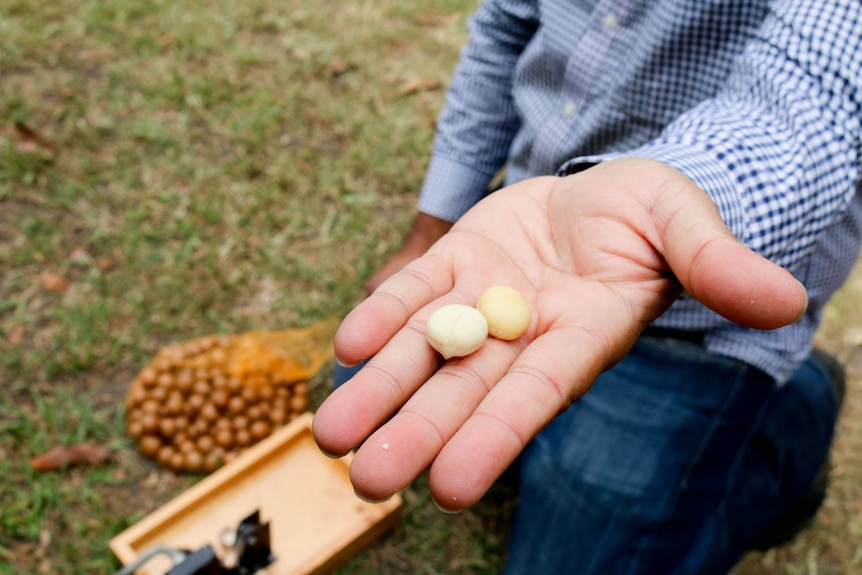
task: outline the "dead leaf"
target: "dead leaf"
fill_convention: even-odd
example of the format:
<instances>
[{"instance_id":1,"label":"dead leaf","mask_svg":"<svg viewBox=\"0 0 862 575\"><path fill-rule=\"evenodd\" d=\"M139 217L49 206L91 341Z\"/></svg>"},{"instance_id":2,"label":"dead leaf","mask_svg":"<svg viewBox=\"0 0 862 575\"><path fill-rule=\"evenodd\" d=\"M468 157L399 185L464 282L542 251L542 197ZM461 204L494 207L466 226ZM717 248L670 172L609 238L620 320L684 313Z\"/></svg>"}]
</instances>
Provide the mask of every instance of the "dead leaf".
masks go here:
<instances>
[{"instance_id":1,"label":"dead leaf","mask_svg":"<svg viewBox=\"0 0 862 575\"><path fill-rule=\"evenodd\" d=\"M49 548L52 540L52 531L47 523L43 523L40 529L39 538L39 551L43 552Z\"/></svg>"},{"instance_id":2,"label":"dead leaf","mask_svg":"<svg viewBox=\"0 0 862 575\"><path fill-rule=\"evenodd\" d=\"M31 153L39 152L41 150L45 150L52 151L54 148L53 144L34 130L22 122L17 121L12 124L11 128L16 140L16 146L19 151Z\"/></svg>"},{"instance_id":3,"label":"dead leaf","mask_svg":"<svg viewBox=\"0 0 862 575\"><path fill-rule=\"evenodd\" d=\"M42 273L41 280L43 290L50 292L62 293L66 292L68 288L68 284L65 278L61 274L46 273Z\"/></svg>"},{"instance_id":4,"label":"dead leaf","mask_svg":"<svg viewBox=\"0 0 862 575\"><path fill-rule=\"evenodd\" d=\"M458 21L461 16L457 13L450 14L443 15L425 14L416 14L413 19L417 24L429 26L442 26L452 24Z\"/></svg>"},{"instance_id":5,"label":"dead leaf","mask_svg":"<svg viewBox=\"0 0 862 575\"><path fill-rule=\"evenodd\" d=\"M25 329L24 324L17 324L12 327L9 337L7 341L11 347L18 347L22 341Z\"/></svg>"},{"instance_id":6,"label":"dead leaf","mask_svg":"<svg viewBox=\"0 0 862 575\"><path fill-rule=\"evenodd\" d=\"M105 463L110 457L111 453L109 449L103 446L96 446L88 444L78 444L69 446L56 446L41 455L31 459L31 468L35 471L54 471L78 465L99 465Z\"/></svg>"},{"instance_id":7,"label":"dead leaf","mask_svg":"<svg viewBox=\"0 0 862 575\"><path fill-rule=\"evenodd\" d=\"M148 476L141 481L140 484L143 488L149 489L153 489L159 485L160 479L160 473L157 471L153 471L148 474Z\"/></svg>"},{"instance_id":8,"label":"dead leaf","mask_svg":"<svg viewBox=\"0 0 862 575\"><path fill-rule=\"evenodd\" d=\"M100 271L108 271L114 267L114 262L111 258L107 257L100 257L97 261L97 265Z\"/></svg>"},{"instance_id":9,"label":"dead leaf","mask_svg":"<svg viewBox=\"0 0 862 575\"><path fill-rule=\"evenodd\" d=\"M330 74L332 78L337 78L349 72L353 71L356 67L355 65L347 61L340 59L336 59L330 62L329 67Z\"/></svg>"},{"instance_id":10,"label":"dead leaf","mask_svg":"<svg viewBox=\"0 0 862 575\"><path fill-rule=\"evenodd\" d=\"M429 91L438 89L443 85L440 81L428 78L418 78L420 79L411 80L404 83L398 88L398 96L404 96L409 95L424 91Z\"/></svg>"},{"instance_id":11,"label":"dead leaf","mask_svg":"<svg viewBox=\"0 0 862 575\"><path fill-rule=\"evenodd\" d=\"M309 164L300 158L295 156L294 163L297 168L298 169L303 172L310 172L312 168Z\"/></svg>"},{"instance_id":12,"label":"dead leaf","mask_svg":"<svg viewBox=\"0 0 862 575\"><path fill-rule=\"evenodd\" d=\"M91 261L91 257L85 248L79 247L74 249L71 253L69 257L70 262L74 265L86 265Z\"/></svg>"}]
</instances>

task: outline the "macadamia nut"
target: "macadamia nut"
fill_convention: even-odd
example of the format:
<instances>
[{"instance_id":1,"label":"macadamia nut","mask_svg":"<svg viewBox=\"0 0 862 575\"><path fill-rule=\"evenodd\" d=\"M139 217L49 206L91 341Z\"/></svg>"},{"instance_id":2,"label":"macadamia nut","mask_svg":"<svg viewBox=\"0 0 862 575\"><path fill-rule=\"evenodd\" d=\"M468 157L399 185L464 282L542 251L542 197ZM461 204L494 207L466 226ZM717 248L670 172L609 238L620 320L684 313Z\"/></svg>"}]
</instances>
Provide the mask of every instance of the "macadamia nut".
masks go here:
<instances>
[{"instance_id":1,"label":"macadamia nut","mask_svg":"<svg viewBox=\"0 0 862 575\"><path fill-rule=\"evenodd\" d=\"M531 313L528 305L523 295L517 290L508 286L498 285L487 289L479 299L476 307L487 320L490 335L500 340L515 340L525 333L530 323Z\"/></svg>"},{"instance_id":2,"label":"macadamia nut","mask_svg":"<svg viewBox=\"0 0 862 575\"><path fill-rule=\"evenodd\" d=\"M165 348L144 368L132 384L126 398L127 431L138 443L143 453L176 471L211 472L254 443L263 439L308 408L308 384L302 381L288 382L275 373L250 374L239 379L230 375L227 351L234 341L231 336L207 336Z\"/></svg>"},{"instance_id":3,"label":"macadamia nut","mask_svg":"<svg viewBox=\"0 0 862 575\"><path fill-rule=\"evenodd\" d=\"M433 313L426 324L426 338L431 346L446 359L466 356L478 350L487 338L489 327L484 315L475 308L461 304L450 304L440 308Z\"/></svg>"}]
</instances>

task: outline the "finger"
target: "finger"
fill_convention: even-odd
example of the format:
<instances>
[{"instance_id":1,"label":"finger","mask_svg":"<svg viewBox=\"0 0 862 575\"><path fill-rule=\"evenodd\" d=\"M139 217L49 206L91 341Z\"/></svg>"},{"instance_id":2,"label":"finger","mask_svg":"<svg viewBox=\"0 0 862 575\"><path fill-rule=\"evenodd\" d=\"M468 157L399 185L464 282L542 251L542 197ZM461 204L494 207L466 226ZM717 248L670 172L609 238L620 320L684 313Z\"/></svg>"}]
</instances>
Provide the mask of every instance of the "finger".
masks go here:
<instances>
[{"instance_id":1,"label":"finger","mask_svg":"<svg viewBox=\"0 0 862 575\"><path fill-rule=\"evenodd\" d=\"M684 206L674 212L674 217L668 222L663 240L664 252L669 265L688 292L707 307L736 323L758 329L774 329L793 323L803 315L807 307L807 291L791 273L761 256L739 242L724 225L712 202L707 197L707 201L693 202L686 198Z\"/></svg>"},{"instance_id":2,"label":"finger","mask_svg":"<svg viewBox=\"0 0 862 575\"><path fill-rule=\"evenodd\" d=\"M354 456L350 471L351 480L358 495L368 500L382 500L403 489L425 471L446 443L470 416L496 382L501 379L524 345L523 340L516 342L505 342L489 339L482 348L468 357L447 361L436 374L421 386L397 414L368 438Z\"/></svg>"},{"instance_id":3,"label":"finger","mask_svg":"<svg viewBox=\"0 0 862 575\"><path fill-rule=\"evenodd\" d=\"M788 271L769 261L732 239L719 240L705 244L692 263L688 288L691 294L708 307L734 322L757 329L774 329L796 322L807 309L807 291Z\"/></svg>"},{"instance_id":4,"label":"finger","mask_svg":"<svg viewBox=\"0 0 862 575\"><path fill-rule=\"evenodd\" d=\"M316 411L313 423L313 434L321 450L330 455L341 456L356 447L376 429L396 412L434 371L441 359L426 342L424 334L424 321L417 318L408 322L356 375L333 392Z\"/></svg>"},{"instance_id":5,"label":"finger","mask_svg":"<svg viewBox=\"0 0 862 575\"><path fill-rule=\"evenodd\" d=\"M475 504L521 453L526 445L550 420L583 394L606 366L608 353L602 340L586 329L575 328L548 332L530 344L505 376L490 392L466 422L443 448L432 464L429 477L432 496L442 510L457 511Z\"/></svg>"},{"instance_id":6,"label":"finger","mask_svg":"<svg viewBox=\"0 0 862 575\"><path fill-rule=\"evenodd\" d=\"M644 209L639 213L616 208L619 213L628 213L628 218L660 252L675 275L689 293L708 307L735 323L759 329L773 329L792 323L801 317L807 306L806 290L788 271L760 256L740 243L725 225L713 200L694 182L676 170L658 162L635 158L608 161L574 176L578 186L619 190L614 197L630 199L629 208L640 204ZM569 186L564 184L561 189L565 198Z\"/></svg>"},{"instance_id":7,"label":"finger","mask_svg":"<svg viewBox=\"0 0 862 575\"><path fill-rule=\"evenodd\" d=\"M344 365L351 366L371 357L419 310L430 302L452 289L452 273L447 264L441 257L426 256L415 261L388 279L372 294L350 312L339 327L334 340L336 359Z\"/></svg>"},{"instance_id":8,"label":"finger","mask_svg":"<svg viewBox=\"0 0 862 575\"><path fill-rule=\"evenodd\" d=\"M347 315L335 335L334 342L336 359L345 366L352 366L374 355L419 310L430 302L450 291L453 285L452 275L449 265L443 258L427 255L410 264L401 271L390 277L371 295Z\"/></svg>"}]
</instances>

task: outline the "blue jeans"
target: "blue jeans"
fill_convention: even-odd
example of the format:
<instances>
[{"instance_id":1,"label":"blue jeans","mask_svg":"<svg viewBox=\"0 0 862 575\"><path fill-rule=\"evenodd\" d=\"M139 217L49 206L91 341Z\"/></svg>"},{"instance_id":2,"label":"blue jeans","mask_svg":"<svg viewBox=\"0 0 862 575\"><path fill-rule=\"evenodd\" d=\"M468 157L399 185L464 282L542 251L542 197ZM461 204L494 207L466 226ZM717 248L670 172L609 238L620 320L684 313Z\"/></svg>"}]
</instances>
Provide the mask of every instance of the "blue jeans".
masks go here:
<instances>
[{"instance_id":1,"label":"blue jeans","mask_svg":"<svg viewBox=\"0 0 862 575\"><path fill-rule=\"evenodd\" d=\"M726 574L768 523L777 518L808 492L814 477L827 456L839 407L825 367L812 359L802 365L789 383L777 389L770 377L744 363L707 354L700 345L676 339L641 337L626 358L599 378L589 392L545 428L529 445L520 457L520 498L509 547L506 575L636 575ZM354 370L336 369L336 384L345 381Z\"/></svg>"},{"instance_id":2,"label":"blue jeans","mask_svg":"<svg viewBox=\"0 0 862 575\"><path fill-rule=\"evenodd\" d=\"M510 575L612 574L617 575L726 574L768 523L783 514L807 493L817 472L827 457L838 412L838 402L824 365L809 359L786 386L777 388L767 375L741 362L708 355L699 345L674 339L642 337L623 361L601 376L585 396L543 430L522 454L520 496L505 574Z\"/></svg>"}]
</instances>

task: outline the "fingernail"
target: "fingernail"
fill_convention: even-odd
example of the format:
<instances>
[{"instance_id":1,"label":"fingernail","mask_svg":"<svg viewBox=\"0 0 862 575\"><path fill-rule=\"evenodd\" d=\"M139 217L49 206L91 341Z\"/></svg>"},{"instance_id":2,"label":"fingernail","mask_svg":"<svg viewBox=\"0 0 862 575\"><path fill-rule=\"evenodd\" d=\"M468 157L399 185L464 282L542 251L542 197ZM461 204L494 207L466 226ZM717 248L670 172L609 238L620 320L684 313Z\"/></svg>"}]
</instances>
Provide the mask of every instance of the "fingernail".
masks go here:
<instances>
[{"instance_id":1,"label":"fingernail","mask_svg":"<svg viewBox=\"0 0 862 575\"><path fill-rule=\"evenodd\" d=\"M367 503L373 504L382 503L390 500L395 493L392 494L381 499L373 499L362 495L358 491L354 490L356 497L363 501Z\"/></svg>"},{"instance_id":2,"label":"fingernail","mask_svg":"<svg viewBox=\"0 0 862 575\"><path fill-rule=\"evenodd\" d=\"M802 289L805 296L805 304L800 314L796 319L797 322L804 317L807 312L809 304L809 295L807 289L802 282L796 278L795 279Z\"/></svg>"},{"instance_id":3,"label":"fingernail","mask_svg":"<svg viewBox=\"0 0 862 575\"><path fill-rule=\"evenodd\" d=\"M464 509L450 509L443 506L437 501L437 499L432 496L432 500L435 506L442 512L451 515L459 514Z\"/></svg>"},{"instance_id":4,"label":"fingernail","mask_svg":"<svg viewBox=\"0 0 862 575\"><path fill-rule=\"evenodd\" d=\"M352 364L344 362L340 358L336 356L335 359L337 364L342 367L347 369L352 368L356 366L361 362L352 363Z\"/></svg>"},{"instance_id":5,"label":"fingernail","mask_svg":"<svg viewBox=\"0 0 862 575\"><path fill-rule=\"evenodd\" d=\"M350 450L346 451L345 452L340 454L336 454L328 452L322 448L318 445L318 447L322 454L324 454L326 457L334 459L338 459L343 457L348 454Z\"/></svg>"}]
</instances>

